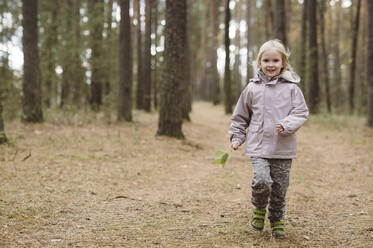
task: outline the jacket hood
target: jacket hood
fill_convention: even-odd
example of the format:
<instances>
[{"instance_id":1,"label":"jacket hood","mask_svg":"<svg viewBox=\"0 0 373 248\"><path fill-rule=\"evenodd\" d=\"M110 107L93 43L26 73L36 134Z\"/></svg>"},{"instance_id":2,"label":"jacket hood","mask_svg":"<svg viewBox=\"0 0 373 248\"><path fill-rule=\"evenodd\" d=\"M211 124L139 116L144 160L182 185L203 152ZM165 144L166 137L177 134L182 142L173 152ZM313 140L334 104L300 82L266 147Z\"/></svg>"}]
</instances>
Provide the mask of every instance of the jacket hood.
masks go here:
<instances>
[{"instance_id":1,"label":"jacket hood","mask_svg":"<svg viewBox=\"0 0 373 248\"><path fill-rule=\"evenodd\" d=\"M293 83L299 83L300 81L300 77L296 72L288 70L283 71L279 76L272 78L267 77L261 69L260 68L257 72L255 77L251 79L250 78L250 82L257 82L261 81L268 82L273 81L284 80Z\"/></svg>"}]
</instances>

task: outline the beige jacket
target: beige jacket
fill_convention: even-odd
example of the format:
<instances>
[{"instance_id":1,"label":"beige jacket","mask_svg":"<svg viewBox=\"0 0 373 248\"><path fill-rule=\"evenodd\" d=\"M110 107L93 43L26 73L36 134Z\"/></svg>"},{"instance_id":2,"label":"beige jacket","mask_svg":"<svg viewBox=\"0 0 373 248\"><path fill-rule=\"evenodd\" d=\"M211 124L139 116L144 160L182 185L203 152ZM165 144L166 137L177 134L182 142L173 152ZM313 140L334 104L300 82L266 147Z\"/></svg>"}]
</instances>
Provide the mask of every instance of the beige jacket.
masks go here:
<instances>
[{"instance_id":1,"label":"beige jacket","mask_svg":"<svg viewBox=\"0 0 373 248\"><path fill-rule=\"evenodd\" d=\"M252 79L241 94L232 116L232 122L229 131L231 142L238 141L242 144L246 141L246 155L255 157L285 159L296 158L296 137L295 133L307 120L309 112L303 95L300 89L297 85L300 81L300 77L294 72L286 71L276 78L268 79L262 71L258 71L257 76ZM284 130L284 134L279 134L276 129L277 124L283 125Z\"/></svg>"}]
</instances>

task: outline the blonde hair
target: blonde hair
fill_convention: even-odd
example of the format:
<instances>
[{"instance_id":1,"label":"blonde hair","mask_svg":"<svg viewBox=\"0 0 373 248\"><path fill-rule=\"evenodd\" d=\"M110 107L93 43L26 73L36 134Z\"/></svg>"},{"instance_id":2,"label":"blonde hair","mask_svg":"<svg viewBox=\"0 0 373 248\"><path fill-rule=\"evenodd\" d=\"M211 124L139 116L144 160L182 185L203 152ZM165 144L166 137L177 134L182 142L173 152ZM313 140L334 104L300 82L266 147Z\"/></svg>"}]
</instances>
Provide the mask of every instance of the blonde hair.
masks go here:
<instances>
[{"instance_id":1,"label":"blonde hair","mask_svg":"<svg viewBox=\"0 0 373 248\"><path fill-rule=\"evenodd\" d=\"M293 69L289 62L289 59L290 53L289 49L285 47L281 40L277 39L273 39L266 42L260 47L259 52L256 59L257 67L259 67L261 59L263 53L268 50L273 49L279 52L281 55L282 56L283 70L286 70L293 71Z\"/></svg>"}]
</instances>

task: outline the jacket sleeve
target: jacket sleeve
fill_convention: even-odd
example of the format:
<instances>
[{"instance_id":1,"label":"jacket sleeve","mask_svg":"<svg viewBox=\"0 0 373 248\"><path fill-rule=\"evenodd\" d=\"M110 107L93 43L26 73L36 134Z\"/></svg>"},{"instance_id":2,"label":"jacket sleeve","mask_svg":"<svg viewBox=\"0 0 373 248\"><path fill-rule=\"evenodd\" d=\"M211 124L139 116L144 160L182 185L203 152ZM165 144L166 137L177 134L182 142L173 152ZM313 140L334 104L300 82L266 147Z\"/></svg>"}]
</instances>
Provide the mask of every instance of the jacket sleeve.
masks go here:
<instances>
[{"instance_id":1,"label":"jacket sleeve","mask_svg":"<svg viewBox=\"0 0 373 248\"><path fill-rule=\"evenodd\" d=\"M284 134L290 134L294 133L307 121L309 113L304 97L299 87L295 85L294 89L292 93L292 109L289 115L283 119L278 122L283 126L284 130Z\"/></svg>"},{"instance_id":2,"label":"jacket sleeve","mask_svg":"<svg viewBox=\"0 0 373 248\"><path fill-rule=\"evenodd\" d=\"M231 118L232 121L229 129L230 141L232 142L236 141L240 142L240 145L244 143L246 139L246 130L249 125L252 113L250 105L251 99L250 101L249 90L249 85L248 85L241 94Z\"/></svg>"}]
</instances>

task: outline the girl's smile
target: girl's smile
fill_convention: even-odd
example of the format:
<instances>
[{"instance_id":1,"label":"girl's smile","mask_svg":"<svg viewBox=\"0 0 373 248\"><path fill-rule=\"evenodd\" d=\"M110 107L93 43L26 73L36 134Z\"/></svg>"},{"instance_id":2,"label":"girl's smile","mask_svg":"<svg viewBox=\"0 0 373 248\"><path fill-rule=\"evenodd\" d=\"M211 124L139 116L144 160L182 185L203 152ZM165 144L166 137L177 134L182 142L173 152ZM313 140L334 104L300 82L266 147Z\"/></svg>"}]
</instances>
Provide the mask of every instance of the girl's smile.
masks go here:
<instances>
[{"instance_id":1,"label":"girl's smile","mask_svg":"<svg viewBox=\"0 0 373 248\"><path fill-rule=\"evenodd\" d=\"M269 49L271 50L264 51L261 57L259 67L263 70L264 74L270 77L274 77L280 74L281 70L283 66L283 62L281 53L273 49Z\"/></svg>"}]
</instances>

